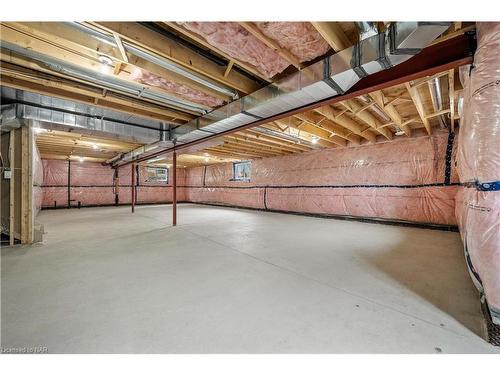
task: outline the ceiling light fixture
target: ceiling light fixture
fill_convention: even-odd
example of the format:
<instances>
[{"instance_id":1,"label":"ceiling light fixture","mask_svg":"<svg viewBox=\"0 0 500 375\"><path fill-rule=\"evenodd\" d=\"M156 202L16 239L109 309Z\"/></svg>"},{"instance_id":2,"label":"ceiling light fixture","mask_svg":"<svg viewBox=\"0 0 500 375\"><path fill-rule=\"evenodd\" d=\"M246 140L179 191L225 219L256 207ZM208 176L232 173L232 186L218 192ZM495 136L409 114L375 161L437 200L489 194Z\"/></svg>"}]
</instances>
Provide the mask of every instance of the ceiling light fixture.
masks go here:
<instances>
[{"instance_id":1,"label":"ceiling light fixture","mask_svg":"<svg viewBox=\"0 0 500 375\"><path fill-rule=\"evenodd\" d=\"M319 137L315 136L313 136L311 141L314 145L315 144L319 141Z\"/></svg>"},{"instance_id":2,"label":"ceiling light fixture","mask_svg":"<svg viewBox=\"0 0 500 375\"><path fill-rule=\"evenodd\" d=\"M401 128L397 127L396 130L395 135L397 136L405 134L405 133Z\"/></svg>"},{"instance_id":3,"label":"ceiling light fixture","mask_svg":"<svg viewBox=\"0 0 500 375\"><path fill-rule=\"evenodd\" d=\"M84 157L80 157L82 156L78 157L79 162L83 162L84 161Z\"/></svg>"},{"instance_id":4,"label":"ceiling light fixture","mask_svg":"<svg viewBox=\"0 0 500 375\"><path fill-rule=\"evenodd\" d=\"M94 150L98 150L99 148L99 146L98 145L94 143L93 145L92 143L92 147Z\"/></svg>"}]
</instances>

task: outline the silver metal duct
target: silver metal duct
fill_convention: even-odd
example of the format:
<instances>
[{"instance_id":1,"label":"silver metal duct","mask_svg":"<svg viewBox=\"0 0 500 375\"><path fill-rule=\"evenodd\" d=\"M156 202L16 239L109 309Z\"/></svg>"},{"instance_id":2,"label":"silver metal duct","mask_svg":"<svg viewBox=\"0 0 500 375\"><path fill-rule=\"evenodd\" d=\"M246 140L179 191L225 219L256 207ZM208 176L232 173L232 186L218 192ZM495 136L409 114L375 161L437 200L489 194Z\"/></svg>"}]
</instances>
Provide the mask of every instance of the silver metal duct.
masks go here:
<instances>
[{"instance_id":1,"label":"silver metal duct","mask_svg":"<svg viewBox=\"0 0 500 375\"><path fill-rule=\"evenodd\" d=\"M443 111L443 101L442 96L440 78L435 78L428 81L428 86L430 91L433 108L435 112ZM442 114L436 117L438 117L439 124L441 128L447 128L447 123L444 115Z\"/></svg>"},{"instance_id":2,"label":"silver metal duct","mask_svg":"<svg viewBox=\"0 0 500 375\"><path fill-rule=\"evenodd\" d=\"M69 75L90 83L96 85L105 87L110 90L130 95L137 97L141 97L159 102L174 108L196 114L201 114L208 113L206 109L198 105L158 91L152 91L146 86L136 83L128 82L108 74L99 73L94 71L83 68L65 61L53 58L49 56L8 42L2 41L1 48L18 54L40 63L51 70Z\"/></svg>"},{"instance_id":3,"label":"silver metal duct","mask_svg":"<svg viewBox=\"0 0 500 375\"><path fill-rule=\"evenodd\" d=\"M174 144L185 144L202 139L210 135L217 134L251 123L257 120L268 118L321 100L343 94L363 78L408 60L431 42L449 27L450 22L399 22L392 24L386 32L369 37L352 46L252 93L208 113L172 130L171 137Z\"/></svg>"},{"instance_id":4,"label":"silver metal duct","mask_svg":"<svg viewBox=\"0 0 500 375\"><path fill-rule=\"evenodd\" d=\"M362 78L401 63L409 59L445 31L451 23L431 22L399 22L392 24L386 32L364 39L352 47L341 51L283 79L277 81L249 95L193 120L174 131L174 139L179 143L186 143L203 138L210 134L215 134L241 126L261 119L266 118L331 97L342 94L348 90Z\"/></svg>"},{"instance_id":5,"label":"silver metal duct","mask_svg":"<svg viewBox=\"0 0 500 375\"><path fill-rule=\"evenodd\" d=\"M360 41L376 35L378 34L378 30L376 25L372 22L368 22L362 21L360 22L355 22L359 32L359 39Z\"/></svg>"},{"instance_id":6,"label":"silver metal duct","mask_svg":"<svg viewBox=\"0 0 500 375\"><path fill-rule=\"evenodd\" d=\"M213 81L196 74L186 69L179 65L143 48L124 40L122 42L124 49L128 52L175 73L185 77L193 81L201 84L215 91L219 92L232 98L236 100L239 96L237 91L221 86ZM79 22L65 22L66 25L86 34L98 40L113 46L116 46L116 42L113 36L112 36L89 27Z\"/></svg>"},{"instance_id":7,"label":"silver metal duct","mask_svg":"<svg viewBox=\"0 0 500 375\"><path fill-rule=\"evenodd\" d=\"M77 129L79 133L94 136L112 138L135 143L144 143L148 144L159 140L161 135L159 130L133 126L125 124L97 118L71 114L53 109L41 108L24 104L12 104L8 105L2 105L1 112L0 123L2 131L21 126L25 120L36 120L40 122L40 127L46 129L66 131L71 131Z\"/></svg>"}]
</instances>

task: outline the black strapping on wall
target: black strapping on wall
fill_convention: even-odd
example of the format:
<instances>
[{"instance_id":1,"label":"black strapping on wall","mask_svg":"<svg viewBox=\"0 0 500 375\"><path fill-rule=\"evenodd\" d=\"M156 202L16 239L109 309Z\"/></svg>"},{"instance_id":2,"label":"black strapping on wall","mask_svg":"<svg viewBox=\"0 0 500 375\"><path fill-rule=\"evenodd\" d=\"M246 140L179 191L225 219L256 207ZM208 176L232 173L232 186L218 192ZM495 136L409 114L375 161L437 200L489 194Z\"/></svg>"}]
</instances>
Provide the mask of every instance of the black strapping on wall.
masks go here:
<instances>
[{"instance_id":1,"label":"black strapping on wall","mask_svg":"<svg viewBox=\"0 0 500 375\"><path fill-rule=\"evenodd\" d=\"M205 164L203 172L203 176L202 185L205 186L206 186L206 175L207 167Z\"/></svg>"},{"instance_id":2,"label":"black strapping on wall","mask_svg":"<svg viewBox=\"0 0 500 375\"><path fill-rule=\"evenodd\" d=\"M445 163L445 173L444 184L446 185L450 185L451 177L452 158L453 146L455 136L455 132L450 132L448 136L447 149L446 148Z\"/></svg>"},{"instance_id":3,"label":"black strapping on wall","mask_svg":"<svg viewBox=\"0 0 500 375\"><path fill-rule=\"evenodd\" d=\"M67 180L67 207L70 208L71 206L71 160L68 160L68 170L67 175L68 173Z\"/></svg>"},{"instance_id":4,"label":"black strapping on wall","mask_svg":"<svg viewBox=\"0 0 500 375\"><path fill-rule=\"evenodd\" d=\"M267 188L265 187L264 186L263 202L265 210L267 210L268 209L267 204Z\"/></svg>"}]
</instances>

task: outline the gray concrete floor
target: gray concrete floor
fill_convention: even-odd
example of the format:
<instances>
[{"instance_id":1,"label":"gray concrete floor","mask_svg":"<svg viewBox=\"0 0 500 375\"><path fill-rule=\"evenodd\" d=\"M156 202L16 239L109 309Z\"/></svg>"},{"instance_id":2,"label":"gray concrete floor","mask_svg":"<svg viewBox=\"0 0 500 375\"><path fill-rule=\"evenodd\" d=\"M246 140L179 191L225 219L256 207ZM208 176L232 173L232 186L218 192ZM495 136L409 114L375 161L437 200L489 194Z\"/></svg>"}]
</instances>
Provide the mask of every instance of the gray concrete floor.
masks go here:
<instances>
[{"instance_id":1,"label":"gray concrete floor","mask_svg":"<svg viewBox=\"0 0 500 375\"><path fill-rule=\"evenodd\" d=\"M91 208L42 212L39 217L47 232L43 245L2 249L1 339L3 347L46 346L50 353L143 353L479 353L500 353L481 339L482 320L476 292L466 271L460 239L457 233L186 204L179 207L178 227L170 228L171 206L140 206L132 216L128 207Z\"/></svg>"}]
</instances>

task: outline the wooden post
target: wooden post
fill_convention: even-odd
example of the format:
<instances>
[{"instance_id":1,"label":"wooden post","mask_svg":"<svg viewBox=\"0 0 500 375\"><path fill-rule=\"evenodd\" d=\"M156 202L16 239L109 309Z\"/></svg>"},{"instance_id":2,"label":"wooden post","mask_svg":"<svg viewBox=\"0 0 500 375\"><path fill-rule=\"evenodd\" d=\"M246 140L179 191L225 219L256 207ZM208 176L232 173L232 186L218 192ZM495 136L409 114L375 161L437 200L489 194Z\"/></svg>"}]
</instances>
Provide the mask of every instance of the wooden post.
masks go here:
<instances>
[{"instance_id":1,"label":"wooden post","mask_svg":"<svg viewBox=\"0 0 500 375\"><path fill-rule=\"evenodd\" d=\"M135 163L132 163L131 166L131 210L133 214L135 211L135 172L136 166L135 168Z\"/></svg>"},{"instance_id":2,"label":"wooden post","mask_svg":"<svg viewBox=\"0 0 500 375\"><path fill-rule=\"evenodd\" d=\"M172 221L172 225L176 227L177 219L177 190L176 192L177 186L177 175L176 171L177 167L177 160L176 151L173 152L172 174L172 185L173 189L172 198L172 215L173 213Z\"/></svg>"},{"instance_id":3,"label":"wooden post","mask_svg":"<svg viewBox=\"0 0 500 375\"><path fill-rule=\"evenodd\" d=\"M33 202L32 191L32 155L33 139L31 126L22 126L21 129L21 204L21 244L30 244L33 240L33 213L32 206Z\"/></svg>"}]
</instances>

